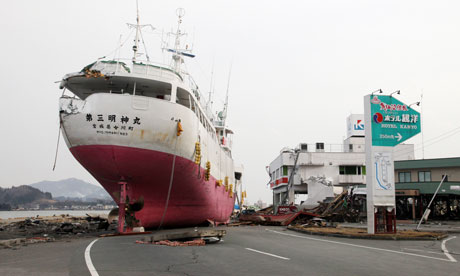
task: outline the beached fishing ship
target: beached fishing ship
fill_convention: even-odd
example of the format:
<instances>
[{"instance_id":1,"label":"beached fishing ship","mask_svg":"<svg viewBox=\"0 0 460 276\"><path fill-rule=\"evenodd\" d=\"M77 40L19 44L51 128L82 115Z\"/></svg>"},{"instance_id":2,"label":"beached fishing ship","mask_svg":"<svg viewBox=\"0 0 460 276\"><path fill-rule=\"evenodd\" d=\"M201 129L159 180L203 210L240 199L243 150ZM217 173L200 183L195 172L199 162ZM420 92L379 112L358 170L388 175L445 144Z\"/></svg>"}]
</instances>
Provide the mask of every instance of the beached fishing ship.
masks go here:
<instances>
[{"instance_id":1,"label":"beached fishing ship","mask_svg":"<svg viewBox=\"0 0 460 276\"><path fill-rule=\"evenodd\" d=\"M59 86L64 90L60 103L61 132L72 154L99 182L119 205L119 230L123 232L125 227L143 226L147 228L167 226L186 226L202 224L207 221L218 223L227 223L234 207L236 185L242 173L235 174L232 156L232 131L226 127L227 102L216 117L201 95L191 76L181 68L185 57L195 57L186 47L181 48L181 24L184 13L180 8L177 13L179 19L177 29L174 35L174 47L163 49L171 53L172 61L170 65L156 64L146 60L139 60L138 52L142 26L137 15L137 24L132 24L136 32L133 46L134 56L129 61L101 59L85 67L81 71L65 75Z\"/></svg>"}]
</instances>

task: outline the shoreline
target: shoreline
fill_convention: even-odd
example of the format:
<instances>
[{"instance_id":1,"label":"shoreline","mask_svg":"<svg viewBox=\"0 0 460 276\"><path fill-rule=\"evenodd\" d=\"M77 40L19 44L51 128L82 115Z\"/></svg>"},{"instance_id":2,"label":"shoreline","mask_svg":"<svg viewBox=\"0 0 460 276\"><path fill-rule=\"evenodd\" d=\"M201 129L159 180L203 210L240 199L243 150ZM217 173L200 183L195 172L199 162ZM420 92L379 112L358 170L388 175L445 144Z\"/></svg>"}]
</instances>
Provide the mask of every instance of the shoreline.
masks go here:
<instances>
[{"instance_id":1,"label":"shoreline","mask_svg":"<svg viewBox=\"0 0 460 276\"><path fill-rule=\"evenodd\" d=\"M30 210L0 211L0 221L4 220L5 221L11 219L28 218L45 217L49 217L65 215L74 216L86 216L86 214L104 215L108 215L111 210L98 210L89 209L85 210Z\"/></svg>"}]
</instances>

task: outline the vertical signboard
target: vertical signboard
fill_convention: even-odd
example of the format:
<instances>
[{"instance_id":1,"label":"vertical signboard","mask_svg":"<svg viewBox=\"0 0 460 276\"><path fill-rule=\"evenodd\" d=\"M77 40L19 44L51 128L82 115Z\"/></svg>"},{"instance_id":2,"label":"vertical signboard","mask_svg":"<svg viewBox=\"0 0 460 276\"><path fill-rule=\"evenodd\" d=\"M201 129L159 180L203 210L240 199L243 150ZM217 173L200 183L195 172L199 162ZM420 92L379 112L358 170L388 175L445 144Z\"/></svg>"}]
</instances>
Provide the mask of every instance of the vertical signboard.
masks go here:
<instances>
[{"instance_id":1,"label":"vertical signboard","mask_svg":"<svg viewBox=\"0 0 460 276\"><path fill-rule=\"evenodd\" d=\"M393 147L419 133L420 131L420 114L403 103L393 97L389 96L366 95L364 98L365 123L366 163L367 173L366 177L367 189L367 207L368 233L375 234L374 214L377 207L384 207L392 211L395 207L395 191L394 170Z\"/></svg>"},{"instance_id":2,"label":"vertical signboard","mask_svg":"<svg viewBox=\"0 0 460 276\"><path fill-rule=\"evenodd\" d=\"M364 131L365 127L364 122L364 115L362 114L352 114L347 117L347 138L354 137L364 137L365 135Z\"/></svg>"}]
</instances>

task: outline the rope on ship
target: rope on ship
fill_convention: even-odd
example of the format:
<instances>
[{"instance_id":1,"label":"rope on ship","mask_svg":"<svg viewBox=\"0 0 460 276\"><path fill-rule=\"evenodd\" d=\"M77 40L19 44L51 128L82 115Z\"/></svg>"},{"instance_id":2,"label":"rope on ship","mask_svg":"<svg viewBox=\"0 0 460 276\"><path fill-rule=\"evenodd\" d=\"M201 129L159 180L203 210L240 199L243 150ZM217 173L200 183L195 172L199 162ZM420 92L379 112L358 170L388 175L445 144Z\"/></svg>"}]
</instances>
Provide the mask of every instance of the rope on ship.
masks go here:
<instances>
[{"instance_id":1,"label":"rope on ship","mask_svg":"<svg viewBox=\"0 0 460 276\"><path fill-rule=\"evenodd\" d=\"M175 167L176 155L177 144L178 138L183 130L181 125L180 120L177 121L176 130L177 130L173 154L173 158L171 172L170 180L167 197L166 200L164 211L158 227L159 230L161 228L168 208L170 196L171 193Z\"/></svg>"},{"instance_id":2,"label":"rope on ship","mask_svg":"<svg viewBox=\"0 0 460 276\"><path fill-rule=\"evenodd\" d=\"M53 170L54 172L57 162L58 152L60 140L60 133L62 125L62 121L60 116L59 121L59 123L58 136L56 148L54 163L52 171Z\"/></svg>"}]
</instances>

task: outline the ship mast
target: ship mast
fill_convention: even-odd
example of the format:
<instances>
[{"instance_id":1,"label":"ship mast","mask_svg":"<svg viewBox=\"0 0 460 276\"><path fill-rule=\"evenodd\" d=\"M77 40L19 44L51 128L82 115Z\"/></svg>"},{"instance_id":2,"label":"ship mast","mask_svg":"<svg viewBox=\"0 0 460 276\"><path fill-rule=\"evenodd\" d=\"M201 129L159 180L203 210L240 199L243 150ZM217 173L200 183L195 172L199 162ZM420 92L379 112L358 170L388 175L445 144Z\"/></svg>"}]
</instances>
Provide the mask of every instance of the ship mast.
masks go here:
<instances>
[{"instance_id":1,"label":"ship mast","mask_svg":"<svg viewBox=\"0 0 460 276\"><path fill-rule=\"evenodd\" d=\"M181 64L182 64L184 60L183 60L182 56L190 57L192 58L196 56L192 54L191 54L187 44L185 49L181 49L180 46L180 37L186 34L182 33L180 29L180 26L182 22L182 18L183 18L185 14L185 10L183 8L179 8L176 10L176 14L178 17L178 24L177 28L176 33L168 33L175 36L174 48L173 49L167 48L167 52L168 51L173 53L172 57L174 64L173 68L176 73L180 74L181 72Z\"/></svg>"},{"instance_id":2,"label":"ship mast","mask_svg":"<svg viewBox=\"0 0 460 276\"><path fill-rule=\"evenodd\" d=\"M211 78L209 94L208 99L206 106L207 109L211 110L212 108L212 95L214 91L213 83L214 71L214 59L213 61L211 73Z\"/></svg>"},{"instance_id":3,"label":"ship mast","mask_svg":"<svg viewBox=\"0 0 460 276\"><path fill-rule=\"evenodd\" d=\"M134 52L132 60L133 62L133 64L136 60L138 50L139 42L139 38L140 26L139 22L140 22L139 16L138 1L139 0L136 0L136 25L134 26L129 26L131 27L135 27L136 29L136 33L134 41L133 52ZM128 25L130 25L129 23Z\"/></svg>"},{"instance_id":4,"label":"ship mast","mask_svg":"<svg viewBox=\"0 0 460 276\"><path fill-rule=\"evenodd\" d=\"M174 34L175 36L174 52L173 56L174 64L174 70L178 73L180 73L180 68L183 61L182 57L182 53L179 49L180 45L180 37L185 35L181 33L180 26L182 22L182 18L185 14L185 10L181 8L180 8L176 10L176 13L178 17L178 24L176 33Z\"/></svg>"},{"instance_id":5,"label":"ship mast","mask_svg":"<svg viewBox=\"0 0 460 276\"><path fill-rule=\"evenodd\" d=\"M219 118L221 119L222 125L224 128L225 130L225 124L227 116L228 107L228 103L229 89L231 73L232 69L232 65L230 65L230 68L228 78L227 88L225 101L223 109L219 114Z\"/></svg>"},{"instance_id":6,"label":"ship mast","mask_svg":"<svg viewBox=\"0 0 460 276\"><path fill-rule=\"evenodd\" d=\"M133 55L132 62L135 63L138 54L140 37L142 38L143 42L144 43L144 42L142 34L141 29L145 27L151 27L153 31L155 28L150 24L140 25L140 20L138 4L138 0L136 0L136 15L137 13L136 20L136 24L132 24L128 23L127 25L131 28L135 28L136 29L136 33L134 41L133 50ZM148 61L150 59L149 58L147 54L146 55ZM147 50L144 44L144 48L147 53Z\"/></svg>"}]
</instances>

